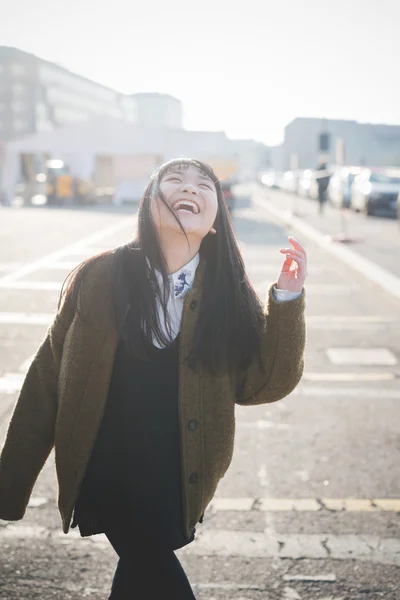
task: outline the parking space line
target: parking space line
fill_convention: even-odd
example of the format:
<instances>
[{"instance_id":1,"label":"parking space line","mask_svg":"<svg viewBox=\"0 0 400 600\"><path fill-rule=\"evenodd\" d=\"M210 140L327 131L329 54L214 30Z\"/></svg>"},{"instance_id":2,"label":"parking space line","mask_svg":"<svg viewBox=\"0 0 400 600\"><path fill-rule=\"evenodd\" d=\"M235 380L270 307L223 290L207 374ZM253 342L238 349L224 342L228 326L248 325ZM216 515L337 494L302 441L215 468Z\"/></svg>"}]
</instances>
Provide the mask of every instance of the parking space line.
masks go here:
<instances>
[{"instance_id":1,"label":"parking space line","mask_svg":"<svg viewBox=\"0 0 400 600\"><path fill-rule=\"evenodd\" d=\"M338 372L305 372L302 377L302 381L319 382L330 382L334 383L335 382L341 383L342 382L369 382L390 381L395 379L396 377L395 373L387 372L346 372L340 371ZM332 389L329 389L329 394L332 395Z\"/></svg>"},{"instance_id":2,"label":"parking space line","mask_svg":"<svg viewBox=\"0 0 400 600\"><path fill-rule=\"evenodd\" d=\"M223 512L228 511L239 512L321 512L325 509L332 512L400 512L400 499L386 499L338 498L273 498L269 497L257 498L246 497L240 498L235 498L217 497L212 500L208 509L212 512Z\"/></svg>"},{"instance_id":3,"label":"parking space line","mask_svg":"<svg viewBox=\"0 0 400 600\"><path fill-rule=\"evenodd\" d=\"M62 281L59 282L55 281L45 281L18 280L14 281L8 281L4 282L0 281L0 289L14 290L29 291L35 290L42 291L61 291Z\"/></svg>"},{"instance_id":4,"label":"parking space line","mask_svg":"<svg viewBox=\"0 0 400 600\"><path fill-rule=\"evenodd\" d=\"M46 266L47 264L56 262L68 255L91 244L96 243L106 237L120 231L129 226L132 230L132 217L130 216L122 219L112 225L105 228L78 241L50 254L46 255L39 259L27 264L19 269L8 274L0 278L0 285L21 279L25 276Z\"/></svg>"},{"instance_id":5,"label":"parking space line","mask_svg":"<svg viewBox=\"0 0 400 600\"><path fill-rule=\"evenodd\" d=\"M25 325L49 325L54 318L55 313L22 313L4 312L0 312L0 324Z\"/></svg>"},{"instance_id":6,"label":"parking space line","mask_svg":"<svg viewBox=\"0 0 400 600\"><path fill-rule=\"evenodd\" d=\"M50 270L67 270L71 271L72 270L78 266L80 262L79 260L78 260L74 262L72 261L63 261L49 262L49 263L42 266L41 269Z\"/></svg>"},{"instance_id":7,"label":"parking space line","mask_svg":"<svg viewBox=\"0 0 400 600\"><path fill-rule=\"evenodd\" d=\"M333 395L336 398L341 397L350 398L354 398L362 400L370 399L377 400L386 400L391 399L396 400L400 400L400 390L397 384L395 389L392 387L374 386L370 385L365 387L341 386L331 386L305 385L301 382L290 395L297 395L309 397L317 397L320 399L324 397L331 399ZM352 373L344 374L352 376L345 381L364 381L369 382L378 381L391 381L396 378L394 373L381 373L372 374L370 378L368 373L365 374L361 373L356 374ZM344 380L336 377L329 379L327 377L326 381L339 382ZM315 381L324 381L324 379L319 380L315 378ZM325 375L337 375L335 373Z\"/></svg>"}]
</instances>

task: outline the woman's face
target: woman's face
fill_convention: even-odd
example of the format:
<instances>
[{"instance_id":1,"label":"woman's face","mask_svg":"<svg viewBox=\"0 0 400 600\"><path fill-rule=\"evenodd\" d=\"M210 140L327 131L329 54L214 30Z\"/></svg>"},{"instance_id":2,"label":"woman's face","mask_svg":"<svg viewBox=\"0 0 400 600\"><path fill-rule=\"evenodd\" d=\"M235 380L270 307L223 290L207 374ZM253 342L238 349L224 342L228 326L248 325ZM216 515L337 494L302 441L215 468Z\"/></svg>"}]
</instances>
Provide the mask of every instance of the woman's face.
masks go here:
<instances>
[{"instance_id":1,"label":"woman's face","mask_svg":"<svg viewBox=\"0 0 400 600\"><path fill-rule=\"evenodd\" d=\"M187 235L203 239L210 231L216 218L218 206L217 193L213 181L194 166L190 165L182 168L178 165L164 175L160 183L160 188L168 204L176 213ZM160 199L155 196L151 202L151 211L153 222L159 233L171 231L182 235L182 230L172 214Z\"/></svg>"}]
</instances>

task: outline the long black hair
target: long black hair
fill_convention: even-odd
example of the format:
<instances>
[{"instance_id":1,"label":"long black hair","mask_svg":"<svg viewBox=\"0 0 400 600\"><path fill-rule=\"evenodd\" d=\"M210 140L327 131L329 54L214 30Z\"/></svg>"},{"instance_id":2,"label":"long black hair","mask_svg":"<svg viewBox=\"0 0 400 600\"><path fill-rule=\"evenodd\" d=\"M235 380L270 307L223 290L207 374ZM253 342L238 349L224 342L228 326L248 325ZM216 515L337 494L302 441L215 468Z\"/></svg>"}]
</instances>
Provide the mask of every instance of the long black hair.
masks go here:
<instances>
[{"instance_id":1,"label":"long black hair","mask_svg":"<svg viewBox=\"0 0 400 600\"><path fill-rule=\"evenodd\" d=\"M218 233L205 235L200 248L200 264L198 268L202 270L202 293L198 308L199 312L189 355L189 363L194 369L199 365L214 373L232 372L246 366L254 359L259 359L260 335L264 321L262 306L246 274L244 264L233 229L231 219L223 198L219 181L211 167L194 159L179 158L165 163L152 176L144 192L138 211L138 230L134 240L115 249L88 259L72 272L66 281L64 295L70 295L76 308L80 288L85 275L90 268L102 255L114 253L113 268L113 302L116 328L119 336L132 356L147 359L154 339L164 347L171 342L171 328L167 308L170 289L166 262L151 215L151 202L153 197L158 196L175 218L186 236L176 211L171 209L160 188L160 184L166 174L173 170L184 170L193 165L214 183L217 194L218 208L214 227ZM157 295L162 307L166 326L166 334L160 324L157 304ZM162 275L163 286L158 285L156 270Z\"/></svg>"}]
</instances>

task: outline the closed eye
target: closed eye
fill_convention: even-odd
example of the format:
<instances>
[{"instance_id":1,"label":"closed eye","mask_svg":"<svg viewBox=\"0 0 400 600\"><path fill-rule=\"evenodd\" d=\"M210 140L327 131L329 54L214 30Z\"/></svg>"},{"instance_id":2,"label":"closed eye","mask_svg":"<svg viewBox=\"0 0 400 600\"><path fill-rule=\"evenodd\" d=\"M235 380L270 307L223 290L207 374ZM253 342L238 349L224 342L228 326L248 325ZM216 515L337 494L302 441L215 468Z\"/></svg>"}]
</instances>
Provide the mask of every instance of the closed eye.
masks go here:
<instances>
[{"instance_id":1,"label":"closed eye","mask_svg":"<svg viewBox=\"0 0 400 600\"><path fill-rule=\"evenodd\" d=\"M205 183L201 183L203 184L200 184L200 186L203 186L209 189L209 190L213 190L213 187L209 184Z\"/></svg>"}]
</instances>

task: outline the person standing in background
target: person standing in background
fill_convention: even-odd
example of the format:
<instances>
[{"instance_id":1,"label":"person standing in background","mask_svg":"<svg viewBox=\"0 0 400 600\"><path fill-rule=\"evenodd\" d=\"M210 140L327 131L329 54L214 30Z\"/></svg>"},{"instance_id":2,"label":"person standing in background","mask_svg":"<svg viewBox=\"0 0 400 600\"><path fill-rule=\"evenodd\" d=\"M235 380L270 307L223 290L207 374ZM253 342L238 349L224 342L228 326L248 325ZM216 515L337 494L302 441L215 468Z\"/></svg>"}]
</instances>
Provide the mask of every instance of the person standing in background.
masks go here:
<instances>
[{"instance_id":1,"label":"person standing in background","mask_svg":"<svg viewBox=\"0 0 400 600\"><path fill-rule=\"evenodd\" d=\"M321 162L318 166L316 176L318 188L318 193L319 213L323 215L324 208L327 202L327 192L331 175L326 162Z\"/></svg>"}]
</instances>

